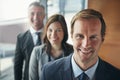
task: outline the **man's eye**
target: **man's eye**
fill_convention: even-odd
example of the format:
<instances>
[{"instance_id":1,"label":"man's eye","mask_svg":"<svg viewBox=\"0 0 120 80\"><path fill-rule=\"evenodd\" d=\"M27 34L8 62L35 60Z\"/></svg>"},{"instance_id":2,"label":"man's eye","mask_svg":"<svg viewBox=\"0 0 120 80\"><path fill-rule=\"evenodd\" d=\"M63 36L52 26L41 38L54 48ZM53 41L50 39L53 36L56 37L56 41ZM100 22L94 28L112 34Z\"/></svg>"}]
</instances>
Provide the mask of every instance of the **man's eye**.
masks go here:
<instances>
[{"instance_id":1,"label":"man's eye","mask_svg":"<svg viewBox=\"0 0 120 80\"><path fill-rule=\"evenodd\" d=\"M85 37L82 35L76 35L76 39L83 39Z\"/></svg>"},{"instance_id":2,"label":"man's eye","mask_svg":"<svg viewBox=\"0 0 120 80\"><path fill-rule=\"evenodd\" d=\"M37 14L37 15L42 16L44 14L40 12L38 13Z\"/></svg>"},{"instance_id":3,"label":"man's eye","mask_svg":"<svg viewBox=\"0 0 120 80\"><path fill-rule=\"evenodd\" d=\"M35 15L33 14L35 13L31 13L31 16Z\"/></svg>"},{"instance_id":4,"label":"man's eye","mask_svg":"<svg viewBox=\"0 0 120 80\"><path fill-rule=\"evenodd\" d=\"M50 32L52 32L52 30L50 29L47 30Z\"/></svg>"},{"instance_id":5,"label":"man's eye","mask_svg":"<svg viewBox=\"0 0 120 80\"><path fill-rule=\"evenodd\" d=\"M92 40L96 40L98 38L95 36L91 36L90 39Z\"/></svg>"}]
</instances>

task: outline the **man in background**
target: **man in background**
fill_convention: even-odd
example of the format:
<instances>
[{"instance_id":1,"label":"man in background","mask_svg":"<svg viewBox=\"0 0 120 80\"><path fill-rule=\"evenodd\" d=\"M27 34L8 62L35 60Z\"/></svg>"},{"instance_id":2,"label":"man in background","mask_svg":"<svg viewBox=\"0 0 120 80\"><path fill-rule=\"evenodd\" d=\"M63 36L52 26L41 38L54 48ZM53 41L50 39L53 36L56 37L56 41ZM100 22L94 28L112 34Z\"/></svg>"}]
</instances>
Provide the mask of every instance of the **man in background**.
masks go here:
<instances>
[{"instance_id":1,"label":"man in background","mask_svg":"<svg viewBox=\"0 0 120 80\"><path fill-rule=\"evenodd\" d=\"M40 38L41 38L41 34L43 30L44 23L43 23L45 16L45 11L44 6L39 3L41 2L34 2L30 4L28 8L28 17L30 29L28 30L24 33L19 34L17 37L17 41L15 55L14 71L14 74L15 80L27 80L29 79L28 75L29 67L29 62L31 54L32 51L34 46L39 45L43 42L42 41Z\"/></svg>"}]
</instances>

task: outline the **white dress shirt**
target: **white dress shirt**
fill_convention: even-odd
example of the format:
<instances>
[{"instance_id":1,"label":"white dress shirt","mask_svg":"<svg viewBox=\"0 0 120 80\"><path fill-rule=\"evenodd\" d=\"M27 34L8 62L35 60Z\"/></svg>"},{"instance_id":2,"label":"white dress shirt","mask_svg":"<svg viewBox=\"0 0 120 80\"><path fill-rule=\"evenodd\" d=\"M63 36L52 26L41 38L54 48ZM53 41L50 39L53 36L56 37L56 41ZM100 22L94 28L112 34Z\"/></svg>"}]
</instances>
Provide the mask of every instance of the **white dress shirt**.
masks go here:
<instances>
[{"instance_id":1,"label":"white dress shirt","mask_svg":"<svg viewBox=\"0 0 120 80\"><path fill-rule=\"evenodd\" d=\"M38 34L37 36L36 32L41 32L42 33L43 32L43 28L38 31L34 30L33 27L30 27L30 31L33 39L34 45L36 44L38 39Z\"/></svg>"}]
</instances>

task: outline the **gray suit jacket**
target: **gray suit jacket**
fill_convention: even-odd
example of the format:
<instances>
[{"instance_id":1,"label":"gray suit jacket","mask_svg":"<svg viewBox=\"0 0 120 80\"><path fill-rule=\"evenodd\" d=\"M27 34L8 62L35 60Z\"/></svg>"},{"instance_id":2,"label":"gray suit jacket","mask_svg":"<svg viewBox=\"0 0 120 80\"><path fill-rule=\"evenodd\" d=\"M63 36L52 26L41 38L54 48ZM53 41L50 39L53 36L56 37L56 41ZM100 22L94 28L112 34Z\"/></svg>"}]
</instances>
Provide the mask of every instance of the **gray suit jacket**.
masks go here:
<instances>
[{"instance_id":1,"label":"gray suit jacket","mask_svg":"<svg viewBox=\"0 0 120 80\"><path fill-rule=\"evenodd\" d=\"M15 57L14 62L15 60L14 65L14 72L15 80L28 80L28 72L29 68L28 70L29 66L29 61L31 54L31 53L33 49L34 45L33 41L32 36L29 30L24 33L18 35L17 40L16 49L15 53ZM24 67L23 65L24 63Z\"/></svg>"},{"instance_id":2,"label":"gray suit jacket","mask_svg":"<svg viewBox=\"0 0 120 80\"><path fill-rule=\"evenodd\" d=\"M29 80L40 80L41 74L41 69L43 65L49 61L48 59L49 59L48 53L46 51L46 45L44 44L40 45L42 46L38 46L33 49L32 54L30 59L29 72ZM70 45L66 44L65 46L65 50L64 53L69 54L73 52L73 47Z\"/></svg>"},{"instance_id":3,"label":"gray suit jacket","mask_svg":"<svg viewBox=\"0 0 120 80\"><path fill-rule=\"evenodd\" d=\"M70 56L62 58L53 62L51 62L45 65L44 66L42 70L41 76L41 80L76 80L73 75L72 67L71 62L71 54ZM95 75L95 80L120 80L120 70L114 67L108 63L100 59L99 60L98 67L97 67Z\"/></svg>"}]
</instances>

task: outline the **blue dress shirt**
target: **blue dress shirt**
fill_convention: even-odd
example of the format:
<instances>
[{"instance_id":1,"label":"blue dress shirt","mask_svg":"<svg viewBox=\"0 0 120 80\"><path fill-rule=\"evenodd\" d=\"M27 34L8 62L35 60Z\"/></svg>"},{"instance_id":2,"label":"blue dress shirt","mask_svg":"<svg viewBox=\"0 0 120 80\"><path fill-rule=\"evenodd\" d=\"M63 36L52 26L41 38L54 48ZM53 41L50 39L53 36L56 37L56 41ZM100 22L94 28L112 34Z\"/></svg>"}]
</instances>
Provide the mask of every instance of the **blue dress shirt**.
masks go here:
<instances>
[{"instance_id":1,"label":"blue dress shirt","mask_svg":"<svg viewBox=\"0 0 120 80\"><path fill-rule=\"evenodd\" d=\"M98 65L99 60L97 61L95 65L94 65L90 68L88 70L84 71L78 66L73 58L73 54L71 60L73 73L75 78L79 76L82 72L85 72L89 78L89 80L94 80L94 77L96 69Z\"/></svg>"}]
</instances>

